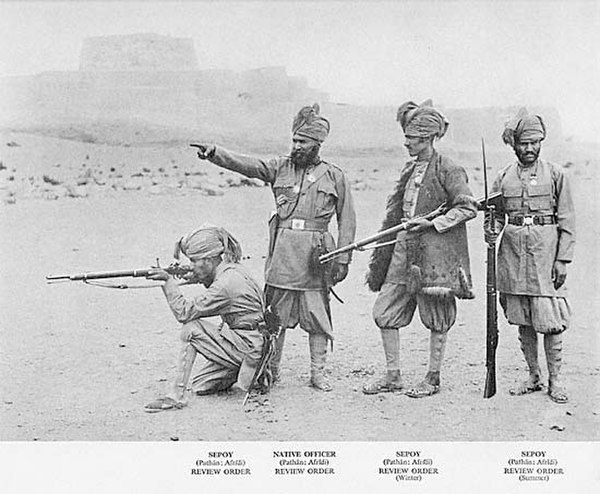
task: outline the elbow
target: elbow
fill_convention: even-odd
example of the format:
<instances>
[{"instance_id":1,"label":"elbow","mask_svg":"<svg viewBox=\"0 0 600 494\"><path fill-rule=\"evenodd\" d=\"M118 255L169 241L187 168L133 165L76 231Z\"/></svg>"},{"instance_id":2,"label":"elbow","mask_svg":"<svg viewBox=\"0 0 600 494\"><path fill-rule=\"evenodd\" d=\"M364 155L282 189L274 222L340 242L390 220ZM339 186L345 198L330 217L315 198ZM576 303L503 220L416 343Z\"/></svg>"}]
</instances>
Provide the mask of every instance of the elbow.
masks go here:
<instances>
[{"instance_id":1,"label":"elbow","mask_svg":"<svg viewBox=\"0 0 600 494\"><path fill-rule=\"evenodd\" d=\"M173 309L172 311L175 318L179 323L184 324L189 323L192 319L192 318L188 312L184 310L179 310Z\"/></svg>"}]
</instances>

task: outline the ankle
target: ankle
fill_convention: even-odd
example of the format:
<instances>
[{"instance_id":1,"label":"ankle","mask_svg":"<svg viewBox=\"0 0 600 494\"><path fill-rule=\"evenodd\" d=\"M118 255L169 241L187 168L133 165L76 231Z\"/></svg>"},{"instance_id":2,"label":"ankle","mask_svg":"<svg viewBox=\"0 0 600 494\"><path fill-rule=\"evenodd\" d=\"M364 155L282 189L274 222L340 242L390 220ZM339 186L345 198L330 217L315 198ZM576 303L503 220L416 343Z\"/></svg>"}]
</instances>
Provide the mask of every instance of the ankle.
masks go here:
<instances>
[{"instance_id":1,"label":"ankle","mask_svg":"<svg viewBox=\"0 0 600 494\"><path fill-rule=\"evenodd\" d=\"M428 371L426 375L424 381L431 385L435 386L439 386L440 384L440 371Z\"/></svg>"},{"instance_id":2,"label":"ankle","mask_svg":"<svg viewBox=\"0 0 600 494\"><path fill-rule=\"evenodd\" d=\"M386 378L392 381L397 381L401 379L401 371L398 369L387 369L386 372Z\"/></svg>"}]
</instances>

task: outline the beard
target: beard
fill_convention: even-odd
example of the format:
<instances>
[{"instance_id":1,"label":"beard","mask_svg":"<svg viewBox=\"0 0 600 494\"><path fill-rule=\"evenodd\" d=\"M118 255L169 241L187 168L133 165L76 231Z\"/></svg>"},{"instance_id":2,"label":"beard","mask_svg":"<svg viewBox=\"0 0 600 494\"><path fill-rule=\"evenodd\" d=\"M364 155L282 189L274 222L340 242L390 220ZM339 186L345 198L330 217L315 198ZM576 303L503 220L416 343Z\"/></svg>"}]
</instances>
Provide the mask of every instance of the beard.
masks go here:
<instances>
[{"instance_id":1,"label":"beard","mask_svg":"<svg viewBox=\"0 0 600 494\"><path fill-rule=\"evenodd\" d=\"M303 168L307 167L315 162L319 154L319 146L315 144L315 146L306 151L292 150L291 155L290 155L292 163L296 166Z\"/></svg>"}]
</instances>

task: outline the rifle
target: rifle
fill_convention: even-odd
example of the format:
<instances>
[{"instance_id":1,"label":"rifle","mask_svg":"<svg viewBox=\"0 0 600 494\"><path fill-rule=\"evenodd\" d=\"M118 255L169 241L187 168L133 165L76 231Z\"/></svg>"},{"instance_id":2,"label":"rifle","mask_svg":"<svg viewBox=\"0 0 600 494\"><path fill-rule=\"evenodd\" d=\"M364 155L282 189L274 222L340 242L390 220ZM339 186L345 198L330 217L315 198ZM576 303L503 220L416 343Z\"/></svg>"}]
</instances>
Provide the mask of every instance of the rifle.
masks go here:
<instances>
[{"instance_id":1,"label":"rifle","mask_svg":"<svg viewBox=\"0 0 600 494\"><path fill-rule=\"evenodd\" d=\"M242 406L244 407L251 393L258 382L262 378L268 390L271 385L271 379L270 372L267 368L275 352L276 342L282 331L282 327L280 319L274 308L269 304L264 311L264 324L259 325L258 331L263 335L263 346L260 359L245 396Z\"/></svg>"},{"instance_id":2,"label":"rifle","mask_svg":"<svg viewBox=\"0 0 600 494\"><path fill-rule=\"evenodd\" d=\"M499 337L497 321L497 301L496 278L496 246L494 241L487 244L486 303L486 377L484 389L484 398L490 398L496 394L496 352ZM481 139L483 165L485 198L483 207L485 214L490 216L492 229L494 226L494 215L495 205L491 203L488 195L487 178L487 169L484 139Z\"/></svg>"},{"instance_id":3,"label":"rifle","mask_svg":"<svg viewBox=\"0 0 600 494\"><path fill-rule=\"evenodd\" d=\"M341 248L328 253L319 257L319 263L325 263L342 254L353 250L357 250L361 251L374 248L379 248L396 242L395 238L387 242L380 243L374 246L368 247L364 247L389 236L396 234L401 231L407 230L407 222L395 226ZM497 192L485 197L476 200L478 210L484 210L486 204L498 204L501 199L501 193ZM426 219L431 220L447 212L452 207L446 203L442 203L439 207L427 214L413 219Z\"/></svg>"},{"instance_id":4,"label":"rifle","mask_svg":"<svg viewBox=\"0 0 600 494\"><path fill-rule=\"evenodd\" d=\"M149 269L142 269L115 271L104 271L62 275L49 275L45 277L48 284L67 281L81 281L85 283L92 284L99 286L105 286L117 288L130 288L125 285L107 285L92 283L87 283L90 281L107 279L133 277L134 278L145 278L157 269L162 269L171 275L177 278L184 278L186 274L192 272L191 266L182 265L174 263L165 268L161 268L157 258L157 266Z\"/></svg>"}]
</instances>

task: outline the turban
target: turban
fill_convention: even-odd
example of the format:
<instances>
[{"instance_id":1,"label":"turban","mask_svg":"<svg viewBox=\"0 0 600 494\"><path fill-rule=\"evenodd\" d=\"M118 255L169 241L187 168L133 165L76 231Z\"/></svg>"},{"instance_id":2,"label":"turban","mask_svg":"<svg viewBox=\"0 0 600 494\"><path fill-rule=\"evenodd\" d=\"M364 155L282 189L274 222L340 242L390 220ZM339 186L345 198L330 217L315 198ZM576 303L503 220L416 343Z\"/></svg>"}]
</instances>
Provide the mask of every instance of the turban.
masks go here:
<instances>
[{"instance_id":1,"label":"turban","mask_svg":"<svg viewBox=\"0 0 600 494\"><path fill-rule=\"evenodd\" d=\"M320 143L324 142L328 135L330 130L330 125L328 120L319 115L320 108L318 104L316 103L311 106L303 107L294 118L292 126L292 134L310 138Z\"/></svg>"},{"instance_id":2,"label":"turban","mask_svg":"<svg viewBox=\"0 0 600 494\"><path fill-rule=\"evenodd\" d=\"M400 123L406 137L418 137L427 138L434 136L440 138L444 136L447 130L449 124L445 117L438 111L432 107L432 100L427 100L420 105L410 101L403 104L399 107L396 120Z\"/></svg>"},{"instance_id":3,"label":"turban","mask_svg":"<svg viewBox=\"0 0 600 494\"><path fill-rule=\"evenodd\" d=\"M242 253L240 244L232 235L223 228L206 224L183 237L176 243L174 257L179 260L180 252L192 260L196 260L213 257L223 254L223 261L236 263L240 261Z\"/></svg>"},{"instance_id":4,"label":"turban","mask_svg":"<svg viewBox=\"0 0 600 494\"><path fill-rule=\"evenodd\" d=\"M503 142L513 147L517 141L530 141L543 140L546 136L546 130L545 125L541 117L537 115L529 115L525 108L521 108L515 117L506 123L502 136Z\"/></svg>"}]
</instances>

